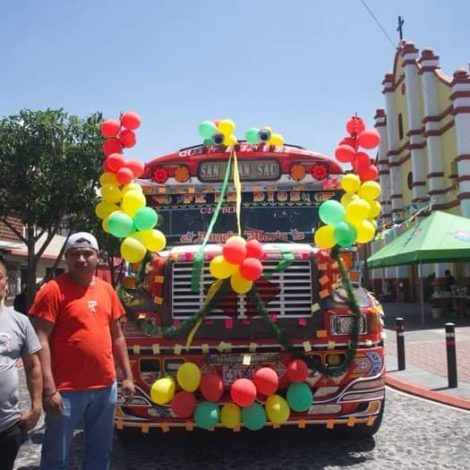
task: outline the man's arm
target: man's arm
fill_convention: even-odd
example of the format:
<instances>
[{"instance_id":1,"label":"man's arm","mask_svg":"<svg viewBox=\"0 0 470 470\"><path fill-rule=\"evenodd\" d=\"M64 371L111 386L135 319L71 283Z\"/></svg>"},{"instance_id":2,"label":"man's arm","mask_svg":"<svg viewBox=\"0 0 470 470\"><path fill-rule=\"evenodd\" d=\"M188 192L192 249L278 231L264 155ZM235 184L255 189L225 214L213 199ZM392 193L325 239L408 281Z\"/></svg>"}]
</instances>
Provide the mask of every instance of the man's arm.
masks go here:
<instances>
[{"instance_id":1,"label":"man's arm","mask_svg":"<svg viewBox=\"0 0 470 470\"><path fill-rule=\"evenodd\" d=\"M22 356L22 358L25 370L27 383L31 404L31 409L23 412L20 419L20 425L25 431L29 431L34 428L41 414L42 408L42 395L43 383L40 360L38 352L33 354L26 354Z\"/></svg>"},{"instance_id":2,"label":"man's arm","mask_svg":"<svg viewBox=\"0 0 470 470\"><path fill-rule=\"evenodd\" d=\"M113 351L119 365L124 375L124 377L121 388L124 395L133 396L135 392L133 377L131 369L125 340L119 320L113 320L111 324L111 333L113 341Z\"/></svg>"}]
</instances>

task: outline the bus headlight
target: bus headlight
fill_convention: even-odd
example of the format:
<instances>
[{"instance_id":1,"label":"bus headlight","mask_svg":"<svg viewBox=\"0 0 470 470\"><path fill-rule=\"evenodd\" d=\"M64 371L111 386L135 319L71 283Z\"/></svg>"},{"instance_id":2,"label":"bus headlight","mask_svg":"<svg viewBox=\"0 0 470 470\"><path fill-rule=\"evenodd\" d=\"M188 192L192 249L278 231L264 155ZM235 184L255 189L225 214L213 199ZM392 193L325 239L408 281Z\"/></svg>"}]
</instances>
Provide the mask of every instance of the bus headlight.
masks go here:
<instances>
[{"instance_id":1,"label":"bus headlight","mask_svg":"<svg viewBox=\"0 0 470 470\"><path fill-rule=\"evenodd\" d=\"M330 330L332 335L350 335L353 331L354 325L357 320L355 316L351 315L334 315L330 317ZM359 334L367 334L366 318L363 314L359 319Z\"/></svg>"}]
</instances>

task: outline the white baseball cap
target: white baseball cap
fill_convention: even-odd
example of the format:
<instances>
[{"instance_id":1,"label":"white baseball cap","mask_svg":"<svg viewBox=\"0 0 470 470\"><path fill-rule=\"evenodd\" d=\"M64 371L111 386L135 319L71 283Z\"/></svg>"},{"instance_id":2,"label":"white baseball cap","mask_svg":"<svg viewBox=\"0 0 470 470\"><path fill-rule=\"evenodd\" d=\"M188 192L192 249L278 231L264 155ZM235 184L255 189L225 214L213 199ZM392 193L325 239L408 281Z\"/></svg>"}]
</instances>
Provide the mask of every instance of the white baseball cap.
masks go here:
<instances>
[{"instance_id":1,"label":"white baseball cap","mask_svg":"<svg viewBox=\"0 0 470 470\"><path fill-rule=\"evenodd\" d=\"M68 239L66 243L65 252L71 249L82 248L91 248L97 251L99 251L98 243L96 237L90 233L86 232L78 232L71 235Z\"/></svg>"}]
</instances>

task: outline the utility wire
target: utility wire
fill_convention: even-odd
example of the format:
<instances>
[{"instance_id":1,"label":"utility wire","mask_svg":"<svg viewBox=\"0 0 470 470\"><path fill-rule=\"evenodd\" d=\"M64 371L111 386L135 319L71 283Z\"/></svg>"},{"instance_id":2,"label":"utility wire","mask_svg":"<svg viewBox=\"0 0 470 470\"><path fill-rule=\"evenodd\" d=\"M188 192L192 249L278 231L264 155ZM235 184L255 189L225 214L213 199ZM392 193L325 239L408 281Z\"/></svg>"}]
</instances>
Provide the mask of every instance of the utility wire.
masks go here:
<instances>
[{"instance_id":1,"label":"utility wire","mask_svg":"<svg viewBox=\"0 0 470 470\"><path fill-rule=\"evenodd\" d=\"M373 19L378 26L382 32L386 37L392 46L395 51L397 47L392 39L385 29L381 24L377 18L366 3L365 0L360 0L360 1Z\"/></svg>"}]
</instances>

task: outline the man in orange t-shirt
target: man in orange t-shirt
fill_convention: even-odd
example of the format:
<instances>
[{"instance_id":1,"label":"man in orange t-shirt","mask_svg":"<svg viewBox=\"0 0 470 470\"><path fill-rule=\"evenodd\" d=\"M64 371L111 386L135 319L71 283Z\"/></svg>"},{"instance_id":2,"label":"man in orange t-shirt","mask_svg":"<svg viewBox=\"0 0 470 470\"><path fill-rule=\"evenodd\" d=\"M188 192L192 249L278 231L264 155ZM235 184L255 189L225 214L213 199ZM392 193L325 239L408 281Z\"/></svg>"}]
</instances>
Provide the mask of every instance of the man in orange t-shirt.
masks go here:
<instances>
[{"instance_id":1,"label":"man in orange t-shirt","mask_svg":"<svg viewBox=\"0 0 470 470\"><path fill-rule=\"evenodd\" d=\"M134 386L125 340L119 322L124 310L112 286L94 276L98 260L98 244L94 236L86 232L79 232L70 236L66 244L65 254L68 272L49 282L40 290L30 311L42 348L40 355L44 378L43 406L46 413L46 429L43 442L40 468L50 470L68 467L70 445L76 428L80 421L84 420L85 440L83 469L109 469L112 448L114 415L117 397L116 374L114 364L114 356L125 375L121 386L123 394L133 396Z\"/></svg>"}]
</instances>

